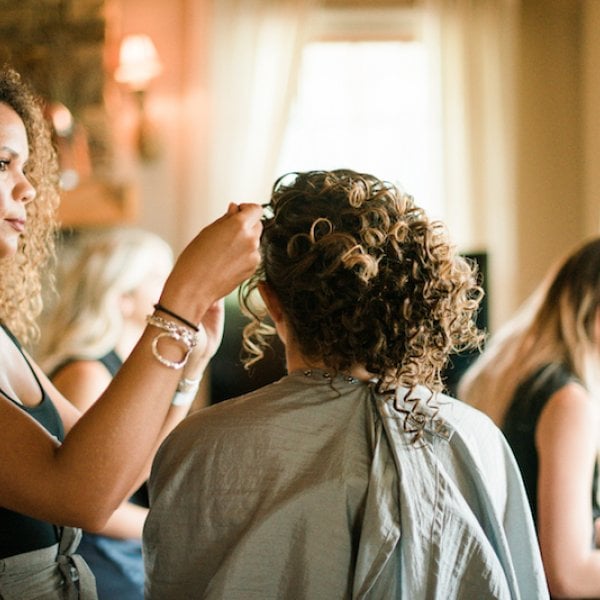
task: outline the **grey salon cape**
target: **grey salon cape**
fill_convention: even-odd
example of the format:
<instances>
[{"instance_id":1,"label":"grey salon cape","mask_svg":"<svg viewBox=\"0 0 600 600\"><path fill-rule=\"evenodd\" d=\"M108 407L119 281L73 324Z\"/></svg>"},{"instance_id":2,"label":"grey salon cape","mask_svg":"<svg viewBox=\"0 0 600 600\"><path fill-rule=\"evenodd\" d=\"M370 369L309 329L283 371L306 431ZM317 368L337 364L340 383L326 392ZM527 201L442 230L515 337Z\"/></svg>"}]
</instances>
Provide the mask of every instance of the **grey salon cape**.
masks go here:
<instances>
[{"instance_id":1,"label":"grey salon cape","mask_svg":"<svg viewBox=\"0 0 600 600\"><path fill-rule=\"evenodd\" d=\"M334 380L318 372L295 372L251 394L200 411L185 420L164 442L155 460L150 481L151 509L145 525L146 597L152 600L215 599L435 599L536 599L549 597L532 520L517 465L501 433L486 416L465 404L441 394L433 398L426 388L401 389L391 396L377 394L374 385L340 377Z\"/></svg>"}]
</instances>

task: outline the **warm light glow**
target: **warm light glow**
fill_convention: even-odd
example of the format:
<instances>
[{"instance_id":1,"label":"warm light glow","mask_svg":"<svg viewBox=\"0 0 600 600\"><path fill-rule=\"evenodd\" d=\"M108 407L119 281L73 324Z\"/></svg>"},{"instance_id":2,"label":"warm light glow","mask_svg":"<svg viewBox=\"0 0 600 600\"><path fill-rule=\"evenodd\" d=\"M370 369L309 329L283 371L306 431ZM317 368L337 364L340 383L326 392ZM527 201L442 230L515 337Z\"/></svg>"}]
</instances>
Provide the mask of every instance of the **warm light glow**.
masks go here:
<instances>
[{"instance_id":1,"label":"warm light glow","mask_svg":"<svg viewBox=\"0 0 600 600\"><path fill-rule=\"evenodd\" d=\"M53 103L48 106L48 113L54 129L57 135L66 137L72 133L74 123L73 121L73 117L69 109L63 103Z\"/></svg>"},{"instance_id":2,"label":"warm light glow","mask_svg":"<svg viewBox=\"0 0 600 600\"><path fill-rule=\"evenodd\" d=\"M421 41L321 41L308 43L304 49L296 97L287 126L276 175L298 170L350 168L390 180L415 197L418 205L426 209L430 216L441 219L445 217L441 193L441 175L437 167L435 151L437 129L432 115L430 77L426 47Z\"/></svg>"},{"instance_id":3,"label":"warm light glow","mask_svg":"<svg viewBox=\"0 0 600 600\"><path fill-rule=\"evenodd\" d=\"M120 55L119 65L115 73L115 79L120 82L128 84L133 90L145 90L149 82L154 78L163 70L154 44L149 36L143 34L127 35L123 40L120 47Z\"/></svg>"}]
</instances>

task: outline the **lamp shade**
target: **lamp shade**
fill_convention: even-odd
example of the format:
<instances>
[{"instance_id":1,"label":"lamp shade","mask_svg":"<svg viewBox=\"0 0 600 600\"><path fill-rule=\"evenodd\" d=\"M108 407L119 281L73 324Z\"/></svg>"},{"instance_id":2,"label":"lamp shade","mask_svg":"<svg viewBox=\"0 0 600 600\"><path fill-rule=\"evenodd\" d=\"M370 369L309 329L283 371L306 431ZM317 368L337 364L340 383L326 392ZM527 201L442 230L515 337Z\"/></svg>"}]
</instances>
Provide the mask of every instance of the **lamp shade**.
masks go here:
<instances>
[{"instance_id":1,"label":"lamp shade","mask_svg":"<svg viewBox=\"0 0 600 600\"><path fill-rule=\"evenodd\" d=\"M133 90L145 90L149 82L159 74L163 69L153 42L149 36L144 34L135 34L126 36L121 43L119 55L119 65L115 72L115 79L130 86Z\"/></svg>"}]
</instances>

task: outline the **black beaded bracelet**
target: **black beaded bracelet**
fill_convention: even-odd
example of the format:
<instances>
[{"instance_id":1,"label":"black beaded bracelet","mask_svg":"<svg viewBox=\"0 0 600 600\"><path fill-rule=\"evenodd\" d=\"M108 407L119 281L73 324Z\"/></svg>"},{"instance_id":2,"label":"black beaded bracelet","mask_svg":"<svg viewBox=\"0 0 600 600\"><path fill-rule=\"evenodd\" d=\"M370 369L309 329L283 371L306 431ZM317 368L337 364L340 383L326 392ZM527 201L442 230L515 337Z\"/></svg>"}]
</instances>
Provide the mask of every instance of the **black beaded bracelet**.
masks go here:
<instances>
[{"instance_id":1,"label":"black beaded bracelet","mask_svg":"<svg viewBox=\"0 0 600 600\"><path fill-rule=\"evenodd\" d=\"M196 332L199 332L199 327L188 320L182 317L169 309L165 308L164 306L159 303L155 303L153 307L155 310L159 310L164 313L178 320Z\"/></svg>"}]
</instances>

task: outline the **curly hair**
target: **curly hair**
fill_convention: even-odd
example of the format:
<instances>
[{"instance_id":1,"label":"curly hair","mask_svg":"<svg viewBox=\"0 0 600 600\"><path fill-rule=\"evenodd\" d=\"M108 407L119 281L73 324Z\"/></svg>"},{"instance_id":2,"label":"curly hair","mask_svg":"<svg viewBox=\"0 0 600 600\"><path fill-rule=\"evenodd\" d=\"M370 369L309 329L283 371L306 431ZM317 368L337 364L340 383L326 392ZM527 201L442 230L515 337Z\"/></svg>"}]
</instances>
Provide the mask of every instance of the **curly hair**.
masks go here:
<instances>
[{"instance_id":1,"label":"curly hair","mask_svg":"<svg viewBox=\"0 0 600 600\"><path fill-rule=\"evenodd\" d=\"M253 319L244 329L244 346L248 354L246 367L260 359L274 329L265 321L266 311L253 301L253 292L261 281L266 281L276 294L301 352L305 358L341 373L359 364L378 378L381 389L392 389L399 385L409 388L421 384L436 392L443 388L441 373L450 353L478 345L482 337L473 320L483 293L477 281L476 267L455 252L442 222L429 220L424 211L394 185L370 175L347 170L314 171L284 175L275 182L270 202L266 208L273 216L266 217L261 242L262 261L257 271L240 289L241 309Z\"/></svg>"},{"instance_id":2,"label":"curly hair","mask_svg":"<svg viewBox=\"0 0 600 600\"><path fill-rule=\"evenodd\" d=\"M42 309L42 274L49 260L53 257L56 229L55 213L59 202L59 175L57 157L51 141L50 129L43 115L41 104L32 91L15 71L5 66L0 72L0 101L13 109L24 123L29 145L29 159L27 165L27 177L36 190L36 199L27 205L27 227L20 239L16 255L4 260L0 274L0 317L24 343L35 340L39 334L36 320Z\"/></svg>"}]
</instances>

